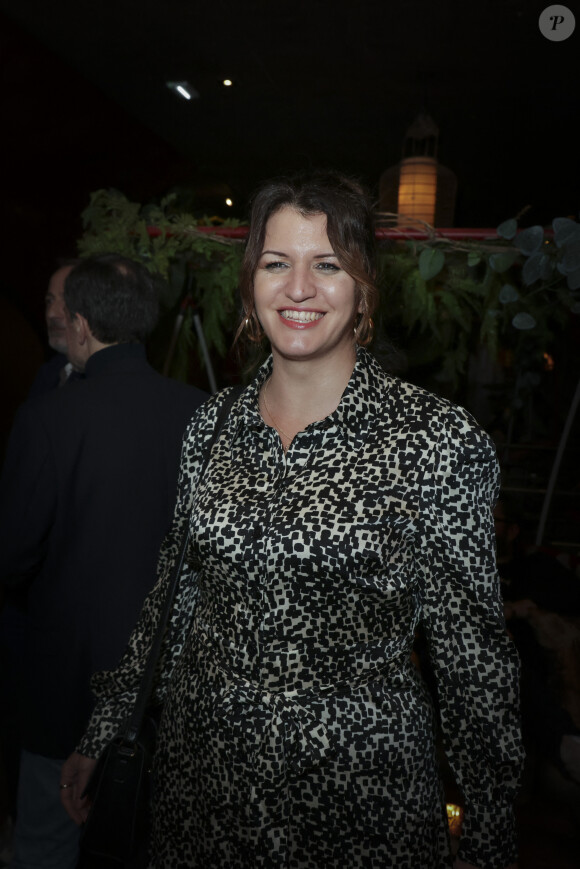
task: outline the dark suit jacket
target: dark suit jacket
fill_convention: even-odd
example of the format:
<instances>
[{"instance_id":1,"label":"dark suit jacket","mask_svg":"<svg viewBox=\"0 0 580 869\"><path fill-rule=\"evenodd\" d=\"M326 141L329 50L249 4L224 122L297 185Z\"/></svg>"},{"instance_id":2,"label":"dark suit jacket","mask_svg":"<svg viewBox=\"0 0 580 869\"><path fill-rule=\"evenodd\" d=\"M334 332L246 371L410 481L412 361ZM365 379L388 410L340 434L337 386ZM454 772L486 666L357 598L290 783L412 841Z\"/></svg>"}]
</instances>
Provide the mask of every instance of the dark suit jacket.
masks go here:
<instances>
[{"instance_id":1,"label":"dark suit jacket","mask_svg":"<svg viewBox=\"0 0 580 869\"><path fill-rule=\"evenodd\" d=\"M93 354L86 365L86 378L26 402L19 410L10 439L0 490L0 579L9 584L28 582L28 632L26 646L26 711L23 732L24 748L47 756L66 757L75 746L85 726L92 704L88 680L93 671L114 667L133 628L144 597L155 581L157 554L174 509L182 435L192 414L205 398L205 393L159 375L148 365L142 345L116 345Z\"/></svg>"},{"instance_id":2,"label":"dark suit jacket","mask_svg":"<svg viewBox=\"0 0 580 869\"><path fill-rule=\"evenodd\" d=\"M63 354L57 353L46 362L41 365L31 386L28 394L28 398L34 398L46 392L64 385L61 379L63 370L67 365L67 357ZM72 370L65 382L67 386L79 379L84 379L84 374Z\"/></svg>"},{"instance_id":3,"label":"dark suit jacket","mask_svg":"<svg viewBox=\"0 0 580 869\"><path fill-rule=\"evenodd\" d=\"M67 364L67 358L64 354L58 353L41 365L31 386L28 394L28 398L36 397L50 390L57 388L61 385L60 380L62 370ZM75 379L78 379L78 374Z\"/></svg>"}]
</instances>

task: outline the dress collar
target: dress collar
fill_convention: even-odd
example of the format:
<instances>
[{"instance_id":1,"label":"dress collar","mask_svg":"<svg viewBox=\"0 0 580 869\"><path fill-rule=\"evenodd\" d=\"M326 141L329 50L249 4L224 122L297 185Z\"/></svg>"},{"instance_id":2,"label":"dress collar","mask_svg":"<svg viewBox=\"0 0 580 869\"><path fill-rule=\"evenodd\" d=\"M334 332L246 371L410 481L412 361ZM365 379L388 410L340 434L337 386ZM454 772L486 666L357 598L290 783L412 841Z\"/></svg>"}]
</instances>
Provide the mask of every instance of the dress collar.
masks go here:
<instances>
[{"instance_id":1,"label":"dress collar","mask_svg":"<svg viewBox=\"0 0 580 869\"><path fill-rule=\"evenodd\" d=\"M335 430L337 435L346 441L356 445L365 440L372 418L383 401L391 380L370 352L363 348L357 346L357 356L354 369L336 410L325 419L310 424L307 429ZM272 372L273 364L271 355L259 369L254 379L244 391L231 416L231 427L232 443L247 430L262 429L265 425L260 413L258 401L260 390Z\"/></svg>"}]
</instances>

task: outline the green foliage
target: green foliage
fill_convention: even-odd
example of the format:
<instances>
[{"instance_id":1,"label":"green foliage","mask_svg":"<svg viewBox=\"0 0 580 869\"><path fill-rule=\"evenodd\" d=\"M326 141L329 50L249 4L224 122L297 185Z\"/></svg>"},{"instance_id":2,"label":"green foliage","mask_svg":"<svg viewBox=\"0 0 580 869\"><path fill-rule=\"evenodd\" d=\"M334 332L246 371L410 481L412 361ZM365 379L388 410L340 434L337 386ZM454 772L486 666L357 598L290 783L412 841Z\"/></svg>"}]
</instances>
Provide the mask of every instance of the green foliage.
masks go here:
<instances>
[{"instance_id":1,"label":"green foliage","mask_svg":"<svg viewBox=\"0 0 580 869\"><path fill-rule=\"evenodd\" d=\"M505 272L513 265L517 258L517 251L509 250L507 251L503 251L491 254L488 261L491 268L495 271L499 273Z\"/></svg>"},{"instance_id":2,"label":"green foliage","mask_svg":"<svg viewBox=\"0 0 580 869\"><path fill-rule=\"evenodd\" d=\"M517 219L511 218L500 224L497 228L497 232L499 236L503 238L508 240L512 240L515 236L517 232Z\"/></svg>"},{"instance_id":3,"label":"green foliage","mask_svg":"<svg viewBox=\"0 0 580 869\"><path fill-rule=\"evenodd\" d=\"M428 281L436 276L443 269L445 262L445 256L442 250L438 248L424 248L421 252L418 259L418 265L421 276L425 281Z\"/></svg>"},{"instance_id":4,"label":"green foliage","mask_svg":"<svg viewBox=\"0 0 580 869\"><path fill-rule=\"evenodd\" d=\"M542 226L532 226L519 233L515 239L514 243L516 247L523 255L530 256L538 252L541 248L544 241L544 232Z\"/></svg>"},{"instance_id":5,"label":"green foliage","mask_svg":"<svg viewBox=\"0 0 580 869\"><path fill-rule=\"evenodd\" d=\"M508 351L520 373L538 364L556 329L566 322L569 311L580 311L580 225L567 218L554 218L552 235L537 225L518 232L517 218L510 218L498 226L496 239L456 243L433 233L423 242L388 242L380 246L378 280L382 304L377 320L388 333L400 335L411 365L429 364L454 385L465 374L469 354L483 344L494 358L500 351ZM193 309L199 310L208 347L223 357L238 323L237 286L243 243L199 229L219 223L236 227L239 222L205 218L201 221L176 209L173 194L157 205L140 206L113 189L94 192L83 214L84 234L78 244L80 255L114 251L142 261L150 270L165 277L162 300L166 321L172 324L182 305L186 313L173 351L171 374L187 380L190 349L198 346L193 321ZM171 327L161 343L169 348Z\"/></svg>"},{"instance_id":6,"label":"green foliage","mask_svg":"<svg viewBox=\"0 0 580 869\"><path fill-rule=\"evenodd\" d=\"M564 217L553 221L553 237L548 237L541 226L518 231L516 218L505 221L497 228L498 238L477 242L456 243L435 235L420 243L385 243L380 250L383 321L387 330L404 336L401 342L407 351L410 366L429 364L438 369L440 376L456 386L465 372L469 354L482 344L494 359L502 351L507 351L520 375L531 367L540 365L555 331L566 322L569 311L580 311L580 225ZM521 383L530 379L520 376Z\"/></svg>"},{"instance_id":7,"label":"green foliage","mask_svg":"<svg viewBox=\"0 0 580 869\"><path fill-rule=\"evenodd\" d=\"M242 244L238 241L201 231L199 225L211 225L209 219L198 222L192 215L172 212L173 196L166 197L159 205L142 206L129 201L116 190L99 190L91 194L90 203L83 213L84 236L77 242L80 256L108 252L116 252L143 262L150 271L164 278L161 287L162 315L172 311L175 318L182 302L186 300L186 313L172 357L171 375L187 380L187 355L190 347L198 345L192 325L192 309L199 308L203 319L203 328L208 348L223 356L228 349L226 338L236 327L238 318L237 281L242 254ZM238 221L222 221L222 225L238 225ZM203 355L198 347L200 363L204 364Z\"/></svg>"}]
</instances>

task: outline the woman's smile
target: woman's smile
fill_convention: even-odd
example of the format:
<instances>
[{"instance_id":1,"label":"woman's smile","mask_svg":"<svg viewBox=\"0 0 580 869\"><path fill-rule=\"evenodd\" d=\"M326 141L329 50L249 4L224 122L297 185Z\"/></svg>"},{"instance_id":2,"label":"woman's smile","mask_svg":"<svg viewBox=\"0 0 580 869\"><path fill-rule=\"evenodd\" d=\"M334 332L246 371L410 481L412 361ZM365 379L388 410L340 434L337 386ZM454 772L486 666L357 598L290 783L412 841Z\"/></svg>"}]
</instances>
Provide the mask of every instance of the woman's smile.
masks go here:
<instances>
[{"instance_id":1,"label":"woman's smile","mask_svg":"<svg viewBox=\"0 0 580 869\"><path fill-rule=\"evenodd\" d=\"M281 318L290 326L306 326L313 325L324 317L324 313L312 310L298 309L284 309L279 312Z\"/></svg>"}]
</instances>

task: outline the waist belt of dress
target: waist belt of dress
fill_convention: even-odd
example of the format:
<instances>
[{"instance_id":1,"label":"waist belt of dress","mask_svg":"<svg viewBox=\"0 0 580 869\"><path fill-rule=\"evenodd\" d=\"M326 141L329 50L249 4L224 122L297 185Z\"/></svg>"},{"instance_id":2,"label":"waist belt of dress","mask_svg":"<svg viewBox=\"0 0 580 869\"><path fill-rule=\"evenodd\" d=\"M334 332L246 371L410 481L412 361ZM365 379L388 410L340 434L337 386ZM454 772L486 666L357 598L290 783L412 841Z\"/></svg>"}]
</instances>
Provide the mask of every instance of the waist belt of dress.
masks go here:
<instances>
[{"instance_id":1,"label":"waist belt of dress","mask_svg":"<svg viewBox=\"0 0 580 869\"><path fill-rule=\"evenodd\" d=\"M254 853L254 865L270 865L266 856L272 847L272 842L277 841L277 865L286 865L284 854L288 845L288 832L292 823L292 806L290 790L292 776L320 767L336 753L338 736L333 736L327 723L317 713L316 701L326 696L345 694L393 674L412 673L414 669L407 651L381 667L376 666L347 679L328 684L293 690L268 690L232 670L208 636L209 643L204 650L209 651L213 664L226 681L225 691L217 701L216 714L230 721L239 721L246 726L247 746L246 774L237 786L245 795L243 802L248 844ZM232 778L234 774L229 764L229 774Z\"/></svg>"},{"instance_id":2,"label":"waist belt of dress","mask_svg":"<svg viewBox=\"0 0 580 869\"><path fill-rule=\"evenodd\" d=\"M216 669L228 682L225 693L219 698L216 710L219 716L234 717L240 712L255 712L263 733L262 748L269 742L269 749L266 753L272 758L276 755L281 773L284 766L298 772L320 765L333 750L334 746L326 723L309 708L309 704L324 697L345 694L395 674L403 676L413 673L414 668L407 650L381 665L366 669L348 679L338 680L332 683L291 690L270 690L234 671L219 652L214 639L204 631L200 638Z\"/></svg>"}]
</instances>

